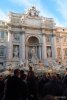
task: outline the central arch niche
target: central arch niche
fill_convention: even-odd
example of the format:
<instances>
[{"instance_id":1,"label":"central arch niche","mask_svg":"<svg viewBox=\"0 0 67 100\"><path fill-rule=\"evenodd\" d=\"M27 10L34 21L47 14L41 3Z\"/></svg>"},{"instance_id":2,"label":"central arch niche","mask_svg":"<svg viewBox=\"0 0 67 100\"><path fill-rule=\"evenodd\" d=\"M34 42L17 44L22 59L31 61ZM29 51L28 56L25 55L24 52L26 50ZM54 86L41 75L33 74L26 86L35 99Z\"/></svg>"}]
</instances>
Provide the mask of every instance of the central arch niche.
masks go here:
<instances>
[{"instance_id":1,"label":"central arch niche","mask_svg":"<svg viewBox=\"0 0 67 100\"><path fill-rule=\"evenodd\" d=\"M28 59L29 61L32 57L32 53L35 53L37 58L39 59L39 39L37 37L33 36L31 36L30 38L29 36L28 43Z\"/></svg>"},{"instance_id":2,"label":"central arch niche","mask_svg":"<svg viewBox=\"0 0 67 100\"><path fill-rule=\"evenodd\" d=\"M39 44L39 41L37 37L32 36L32 38L31 36L28 40L28 44L31 45L31 44L34 45Z\"/></svg>"}]
</instances>

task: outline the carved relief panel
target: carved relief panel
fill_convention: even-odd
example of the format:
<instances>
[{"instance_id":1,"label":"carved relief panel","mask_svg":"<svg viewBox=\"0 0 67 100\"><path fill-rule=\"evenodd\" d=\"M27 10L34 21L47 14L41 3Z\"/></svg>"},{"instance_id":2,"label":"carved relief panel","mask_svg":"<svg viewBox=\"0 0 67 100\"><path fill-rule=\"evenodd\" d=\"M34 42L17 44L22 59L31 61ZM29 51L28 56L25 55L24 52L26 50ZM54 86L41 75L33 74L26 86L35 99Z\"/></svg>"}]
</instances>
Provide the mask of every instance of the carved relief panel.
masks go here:
<instances>
[{"instance_id":1,"label":"carved relief panel","mask_svg":"<svg viewBox=\"0 0 67 100\"><path fill-rule=\"evenodd\" d=\"M14 33L13 36L14 41L20 41L20 33Z\"/></svg>"},{"instance_id":2,"label":"carved relief panel","mask_svg":"<svg viewBox=\"0 0 67 100\"><path fill-rule=\"evenodd\" d=\"M46 42L51 42L51 40L50 36L47 36L46 38Z\"/></svg>"}]
</instances>

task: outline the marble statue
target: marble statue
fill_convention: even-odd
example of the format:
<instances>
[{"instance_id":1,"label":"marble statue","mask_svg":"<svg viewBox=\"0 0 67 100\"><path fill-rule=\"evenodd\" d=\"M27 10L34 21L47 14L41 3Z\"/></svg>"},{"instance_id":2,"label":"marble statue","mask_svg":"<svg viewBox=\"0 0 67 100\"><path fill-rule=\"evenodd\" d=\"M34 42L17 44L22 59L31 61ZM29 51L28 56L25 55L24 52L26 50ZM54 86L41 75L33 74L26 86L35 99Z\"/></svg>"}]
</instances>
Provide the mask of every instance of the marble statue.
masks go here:
<instances>
[{"instance_id":1,"label":"marble statue","mask_svg":"<svg viewBox=\"0 0 67 100\"><path fill-rule=\"evenodd\" d=\"M32 56L31 61L33 64L37 64L37 57L34 46L31 50L31 54Z\"/></svg>"},{"instance_id":2,"label":"marble statue","mask_svg":"<svg viewBox=\"0 0 67 100\"><path fill-rule=\"evenodd\" d=\"M50 57L51 57L51 48L48 48L47 52L47 56Z\"/></svg>"},{"instance_id":3,"label":"marble statue","mask_svg":"<svg viewBox=\"0 0 67 100\"><path fill-rule=\"evenodd\" d=\"M17 45L14 49L14 57L18 57L18 53L19 53Z\"/></svg>"}]
</instances>

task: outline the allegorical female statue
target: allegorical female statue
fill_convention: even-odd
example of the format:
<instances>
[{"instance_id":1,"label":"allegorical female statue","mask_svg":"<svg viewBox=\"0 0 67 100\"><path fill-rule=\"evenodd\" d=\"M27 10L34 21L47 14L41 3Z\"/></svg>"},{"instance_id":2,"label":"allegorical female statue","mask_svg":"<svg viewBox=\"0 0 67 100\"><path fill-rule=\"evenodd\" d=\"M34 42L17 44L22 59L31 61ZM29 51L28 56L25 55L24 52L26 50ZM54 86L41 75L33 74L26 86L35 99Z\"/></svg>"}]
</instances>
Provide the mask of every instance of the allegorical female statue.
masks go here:
<instances>
[{"instance_id":1,"label":"allegorical female statue","mask_svg":"<svg viewBox=\"0 0 67 100\"><path fill-rule=\"evenodd\" d=\"M32 56L31 61L33 64L37 64L37 57L36 52L34 46L31 50L31 54Z\"/></svg>"},{"instance_id":2,"label":"allegorical female statue","mask_svg":"<svg viewBox=\"0 0 67 100\"><path fill-rule=\"evenodd\" d=\"M17 49L19 49L17 45L14 49L14 53L13 51L14 55L14 57L18 57L19 50Z\"/></svg>"},{"instance_id":3,"label":"allegorical female statue","mask_svg":"<svg viewBox=\"0 0 67 100\"><path fill-rule=\"evenodd\" d=\"M51 48L48 48L47 51L47 56L50 57L51 57Z\"/></svg>"}]
</instances>

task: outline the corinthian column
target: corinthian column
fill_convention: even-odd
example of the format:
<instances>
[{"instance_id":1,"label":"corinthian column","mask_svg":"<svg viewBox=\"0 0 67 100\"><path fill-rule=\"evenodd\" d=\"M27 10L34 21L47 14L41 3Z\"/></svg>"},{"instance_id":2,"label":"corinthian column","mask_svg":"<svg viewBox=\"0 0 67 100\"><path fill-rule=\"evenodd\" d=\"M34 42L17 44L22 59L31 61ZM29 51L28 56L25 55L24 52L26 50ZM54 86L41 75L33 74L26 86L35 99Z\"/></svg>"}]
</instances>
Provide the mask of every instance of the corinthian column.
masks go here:
<instances>
[{"instance_id":1,"label":"corinthian column","mask_svg":"<svg viewBox=\"0 0 67 100\"><path fill-rule=\"evenodd\" d=\"M44 33L42 39L43 39L42 44L42 58L45 62L46 56L46 38Z\"/></svg>"},{"instance_id":2,"label":"corinthian column","mask_svg":"<svg viewBox=\"0 0 67 100\"><path fill-rule=\"evenodd\" d=\"M56 59L56 37L57 36L53 35L52 34L51 41L52 53L52 59Z\"/></svg>"},{"instance_id":3,"label":"corinthian column","mask_svg":"<svg viewBox=\"0 0 67 100\"><path fill-rule=\"evenodd\" d=\"M42 54L41 56L42 52L42 48L40 44L39 47L39 58L41 61L42 58Z\"/></svg>"},{"instance_id":4,"label":"corinthian column","mask_svg":"<svg viewBox=\"0 0 67 100\"><path fill-rule=\"evenodd\" d=\"M22 57L21 55L22 59L21 57L22 61L25 60L25 35L23 31L22 34L21 44L22 52L21 53Z\"/></svg>"},{"instance_id":5,"label":"corinthian column","mask_svg":"<svg viewBox=\"0 0 67 100\"><path fill-rule=\"evenodd\" d=\"M12 46L13 48L12 43L12 35L11 31L8 31L8 60L11 60L12 58L12 54L13 56L12 51Z\"/></svg>"}]
</instances>

